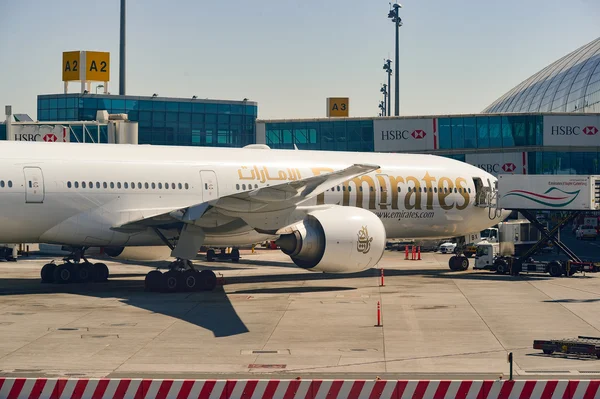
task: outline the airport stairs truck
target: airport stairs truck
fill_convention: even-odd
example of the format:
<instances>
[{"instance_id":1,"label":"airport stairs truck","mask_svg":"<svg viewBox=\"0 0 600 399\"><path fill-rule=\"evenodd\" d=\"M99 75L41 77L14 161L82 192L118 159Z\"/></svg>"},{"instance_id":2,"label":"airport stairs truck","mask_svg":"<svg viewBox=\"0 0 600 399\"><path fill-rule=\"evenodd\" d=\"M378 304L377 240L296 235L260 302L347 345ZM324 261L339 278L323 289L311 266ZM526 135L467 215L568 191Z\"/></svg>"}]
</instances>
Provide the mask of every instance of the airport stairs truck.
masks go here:
<instances>
[{"instance_id":1,"label":"airport stairs truck","mask_svg":"<svg viewBox=\"0 0 600 399\"><path fill-rule=\"evenodd\" d=\"M600 176L560 175L500 175L498 181L498 196L497 207L501 209L516 210L529 220L531 224L537 228L543 237L528 249L519 254L516 253L513 242L500 234L499 243L482 243L478 245L474 269L489 269L501 274L509 273L517 276L520 272L547 273L553 277L568 276L581 271L598 272L598 266L590 262L584 262L569 248L557 238L557 232L576 218L583 212L600 210ZM534 261L531 256L550 241L570 259L565 261L556 259L548 261ZM536 218L534 211L563 211L563 219L550 230Z\"/></svg>"}]
</instances>

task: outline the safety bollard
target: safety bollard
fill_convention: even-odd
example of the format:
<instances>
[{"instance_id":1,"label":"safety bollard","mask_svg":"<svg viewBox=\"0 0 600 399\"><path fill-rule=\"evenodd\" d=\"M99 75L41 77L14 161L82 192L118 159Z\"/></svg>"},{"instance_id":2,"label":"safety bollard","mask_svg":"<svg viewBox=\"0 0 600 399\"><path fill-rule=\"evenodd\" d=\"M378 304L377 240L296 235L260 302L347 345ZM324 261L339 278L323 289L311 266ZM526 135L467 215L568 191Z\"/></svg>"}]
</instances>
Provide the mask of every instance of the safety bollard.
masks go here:
<instances>
[{"instance_id":1,"label":"safety bollard","mask_svg":"<svg viewBox=\"0 0 600 399\"><path fill-rule=\"evenodd\" d=\"M416 258L416 247L414 246L412 246L412 260L415 260Z\"/></svg>"},{"instance_id":2,"label":"safety bollard","mask_svg":"<svg viewBox=\"0 0 600 399\"><path fill-rule=\"evenodd\" d=\"M405 247L405 260L408 260L409 258L409 248L407 244Z\"/></svg>"},{"instance_id":3,"label":"safety bollard","mask_svg":"<svg viewBox=\"0 0 600 399\"><path fill-rule=\"evenodd\" d=\"M382 327L381 320L381 308L380 301L378 301L377 304L377 325L376 323L375 327Z\"/></svg>"},{"instance_id":4,"label":"safety bollard","mask_svg":"<svg viewBox=\"0 0 600 399\"><path fill-rule=\"evenodd\" d=\"M381 270L380 281L380 286L383 287L384 285L384 270L383 268L379 269Z\"/></svg>"},{"instance_id":5,"label":"safety bollard","mask_svg":"<svg viewBox=\"0 0 600 399\"><path fill-rule=\"evenodd\" d=\"M419 245L418 250L418 256L417 260L421 260L421 249Z\"/></svg>"}]
</instances>

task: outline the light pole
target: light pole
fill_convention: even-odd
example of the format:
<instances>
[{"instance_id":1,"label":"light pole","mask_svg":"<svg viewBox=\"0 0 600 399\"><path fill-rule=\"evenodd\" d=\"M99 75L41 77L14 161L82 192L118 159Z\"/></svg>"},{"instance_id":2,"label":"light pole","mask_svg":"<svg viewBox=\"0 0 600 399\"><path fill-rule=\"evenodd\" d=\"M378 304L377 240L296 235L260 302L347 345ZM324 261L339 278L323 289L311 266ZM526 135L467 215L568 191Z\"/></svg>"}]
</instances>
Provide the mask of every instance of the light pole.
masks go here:
<instances>
[{"instance_id":1,"label":"light pole","mask_svg":"<svg viewBox=\"0 0 600 399\"><path fill-rule=\"evenodd\" d=\"M388 16L395 25L395 61L396 65L395 74L395 115L399 117L399 27L402 26L402 21L399 15L399 10L402 6L398 3L392 4L392 10L389 11Z\"/></svg>"},{"instance_id":2,"label":"light pole","mask_svg":"<svg viewBox=\"0 0 600 399\"><path fill-rule=\"evenodd\" d=\"M388 76L388 80L387 89L388 93L387 102L387 115L390 116L391 114L391 77L392 71L391 64L392 60L388 59L384 62L383 68L386 72Z\"/></svg>"},{"instance_id":3,"label":"light pole","mask_svg":"<svg viewBox=\"0 0 600 399\"><path fill-rule=\"evenodd\" d=\"M380 91L383 95L383 109L382 111L383 115L381 116L385 116L387 115L386 110L386 104L388 91L387 90L387 85L384 83L381 88Z\"/></svg>"},{"instance_id":4,"label":"light pole","mask_svg":"<svg viewBox=\"0 0 600 399\"><path fill-rule=\"evenodd\" d=\"M380 101L379 106L378 106L381 111L379 116L385 116L385 106L384 101Z\"/></svg>"}]
</instances>

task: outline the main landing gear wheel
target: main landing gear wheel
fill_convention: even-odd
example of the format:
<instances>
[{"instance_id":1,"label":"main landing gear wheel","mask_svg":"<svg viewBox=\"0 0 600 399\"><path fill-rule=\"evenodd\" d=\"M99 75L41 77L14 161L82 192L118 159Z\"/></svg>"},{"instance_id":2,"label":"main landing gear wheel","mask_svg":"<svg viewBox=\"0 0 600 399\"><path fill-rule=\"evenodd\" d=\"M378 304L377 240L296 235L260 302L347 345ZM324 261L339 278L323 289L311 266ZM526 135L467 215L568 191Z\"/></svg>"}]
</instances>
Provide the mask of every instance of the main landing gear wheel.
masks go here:
<instances>
[{"instance_id":1,"label":"main landing gear wheel","mask_svg":"<svg viewBox=\"0 0 600 399\"><path fill-rule=\"evenodd\" d=\"M75 281L80 282L86 283L92 281L93 279L94 266L90 263L85 263L77 265L73 268L75 273Z\"/></svg>"},{"instance_id":2,"label":"main landing gear wheel","mask_svg":"<svg viewBox=\"0 0 600 399\"><path fill-rule=\"evenodd\" d=\"M210 270L203 270L199 273L200 275L200 289L203 291L211 291L215 289L217 282L217 278L214 272Z\"/></svg>"},{"instance_id":3,"label":"main landing gear wheel","mask_svg":"<svg viewBox=\"0 0 600 399\"><path fill-rule=\"evenodd\" d=\"M163 276L161 272L157 270L153 270L146 275L145 280L145 290L151 292L156 292L160 291L162 279Z\"/></svg>"},{"instance_id":4,"label":"main landing gear wheel","mask_svg":"<svg viewBox=\"0 0 600 399\"><path fill-rule=\"evenodd\" d=\"M41 270L41 275L42 283L53 283L54 281L54 272L57 267L57 265L53 263L48 263L43 266Z\"/></svg>"},{"instance_id":5,"label":"main landing gear wheel","mask_svg":"<svg viewBox=\"0 0 600 399\"><path fill-rule=\"evenodd\" d=\"M62 264L57 267L54 271L53 275L55 283L64 284L72 282L74 279L74 275L73 270L71 264Z\"/></svg>"},{"instance_id":6,"label":"main landing gear wheel","mask_svg":"<svg viewBox=\"0 0 600 399\"><path fill-rule=\"evenodd\" d=\"M93 280L96 282L106 282L109 276L109 270L105 263L97 263L93 265Z\"/></svg>"},{"instance_id":7,"label":"main landing gear wheel","mask_svg":"<svg viewBox=\"0 0 600 399\"><path fill-rule=\"evenodd\" d=\"M193 270L187 270L181 273L181 282L180 280L181 287L184 291L191 292L199 290L200 284L200 273Z\"/></svg>"},{"instance_id":8,"label":"main landing gear wheel","mask_svg":"<svg viewBox=\"0 0 600 399\"><path fill-rule=\"evenodd\" d=\"M173 292L177 292L180 285L179 283L180 277L179 279L180 272L174 270L170 270L162 275L162 291L171 293Z\"/></svg>"}]
</instances>

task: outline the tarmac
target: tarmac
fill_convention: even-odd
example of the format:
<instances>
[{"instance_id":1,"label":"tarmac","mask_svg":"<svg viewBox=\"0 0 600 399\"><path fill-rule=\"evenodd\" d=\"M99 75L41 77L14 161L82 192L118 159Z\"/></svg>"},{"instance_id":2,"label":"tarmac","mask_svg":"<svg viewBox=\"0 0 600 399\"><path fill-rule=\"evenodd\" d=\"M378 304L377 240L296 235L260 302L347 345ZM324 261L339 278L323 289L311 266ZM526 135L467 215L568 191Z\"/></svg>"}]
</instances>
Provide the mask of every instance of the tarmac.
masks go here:
<instances>
[{"instance_id":1,"label":"tarmac","mask_svg":"<svg viewBox=\"0 0 600 399\"><path fill-rule=\"evenodd\" d=\"M384 287L377 268L353 275L333 275L300 270L279 250L258 250L255 254L243 251L240 263L196 261L196 265L213 269L224 283L213 292L164 294L144 292L143 279L148 271L167 262L106 262L112 275L107 283L60 285L40 283L39 270L50 258L37 256L0 263L0 377L211 378L359 378L410 379L495 379L510 372L506 354L513 352L515 377L523 379L600 379L600 359L555 354L548 356L532 348L533 340L582 336L600 336L600 275L591 274L557 278L542 275L506 276L484 271L451 272L447 266L449 255L424 253L420 261L404 260L404 253L387 251L379 266L384 269ZM377 328L377 302L382 307L382 326Z\"/></svg>"}]
</instances>

